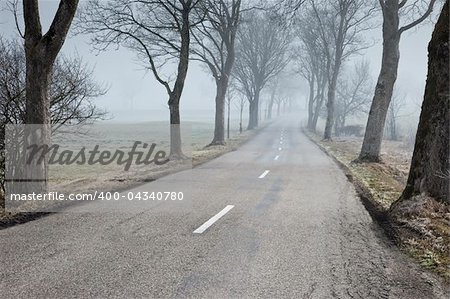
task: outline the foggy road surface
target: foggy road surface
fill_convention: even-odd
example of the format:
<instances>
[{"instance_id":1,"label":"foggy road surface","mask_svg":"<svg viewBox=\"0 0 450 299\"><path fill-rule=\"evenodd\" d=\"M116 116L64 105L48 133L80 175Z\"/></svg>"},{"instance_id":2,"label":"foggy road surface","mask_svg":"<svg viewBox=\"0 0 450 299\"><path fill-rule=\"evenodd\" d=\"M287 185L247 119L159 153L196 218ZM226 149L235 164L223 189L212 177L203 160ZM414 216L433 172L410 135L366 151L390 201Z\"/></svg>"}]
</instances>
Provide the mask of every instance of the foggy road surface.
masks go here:
<instances>
[{"instance_id":1,"label":"foggy road surface","mask_svg":"<svg viewBox=\"0 0 450 299\"><path fill-rule=\"evenodd\" d=\"M163 178L177 183L177 189L189 189L189 204L180 208L164 204L148 205L138 213L71 213L57 214L0 231L1 253L1 278L0 293L2 298L86 298L90 297L153 298L238 298L246 297L281 298L445 298L444 289L432 275L426 273L388 242L364 208L342 171L322 152L302 134L296 121L279 121L266 128L252 140L237 150L196 168ZM150 190L157 181L141 186L141 190Z\"/></svg>"}]
</instances>

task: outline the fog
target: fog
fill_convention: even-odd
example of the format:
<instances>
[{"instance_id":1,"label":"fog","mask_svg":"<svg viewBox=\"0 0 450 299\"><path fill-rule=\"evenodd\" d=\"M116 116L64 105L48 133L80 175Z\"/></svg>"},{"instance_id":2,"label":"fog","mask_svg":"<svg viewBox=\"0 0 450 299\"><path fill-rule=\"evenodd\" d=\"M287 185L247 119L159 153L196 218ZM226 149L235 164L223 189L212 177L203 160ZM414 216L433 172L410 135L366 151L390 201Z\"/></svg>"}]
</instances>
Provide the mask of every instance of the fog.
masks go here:
<instances>
[{"instance_id":1,"label":"fog","mask_svg":"<svg viewBox=\"0 0 450 299\"><path fill-rule=\"evenodd\" d=\"M98 106L107 110L110 114L111 121L133 121L168 120L169 112L167 105L167 94L165 90L143 66L132 52L124 48L112 48L107 51L98 52L89 44L90 36L74 36L72 31L62 49L62 54L67 56L80 55L94 70L94 76L98 82L103 83L109 87L108 93L104 96L98 98L96 102ZM407 103L404 108L404 115L413 117L413 124L417 119L426 79L427 63L427 47L433 27L432 21L428 21L403 35L400 46L401 56L396 89L400 97L405 97ZM214 111L215 84L207 69L196 62L191 62L180 106L182 120L213 121ZM367 33L367 39L374 45L354 57L345 63L344 67L351 67L355 61L364 59L369 61L372 78L376 82L381 63L381 28L380 25ZM0 11L0 32L4 37L19 38L12 13L6 10ZM40 1L41 20L44 32L48 27L56 10L58 1ZM306 107L307 90L298 75L298 91L295 95L298 107ZM233 106L232 118L237 118L237 109ZM376 23L381 24L380 15ZM1 6L6 7L4 0Z\"/></svg>"}]
</instances>

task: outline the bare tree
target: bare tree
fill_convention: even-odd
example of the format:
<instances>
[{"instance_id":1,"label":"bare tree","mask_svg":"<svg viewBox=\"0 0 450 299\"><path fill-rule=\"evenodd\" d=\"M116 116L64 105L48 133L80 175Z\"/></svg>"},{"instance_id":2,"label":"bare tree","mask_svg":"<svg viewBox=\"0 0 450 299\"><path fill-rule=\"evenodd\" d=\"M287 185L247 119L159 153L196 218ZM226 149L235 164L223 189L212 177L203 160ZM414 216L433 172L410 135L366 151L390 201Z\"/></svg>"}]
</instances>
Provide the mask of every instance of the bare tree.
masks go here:
<instances>
[{"instance_id":1,"label":"bare tree","mask_svg":"<svg viewBox=\"0 0 450 299\"><path fill-rule=\"evenodd\" d=\"M60 50L64 43L78 5L78 0L61 0L58 9L47 33L43 34L40 20L38 0L23 0L23 13L25 28L24 38L25 42L26 76L26 122L29 124L50 124L50 104L48 98L48 88L50 83L53 65Z\"/></svg>"},{"instance_id":2,"label":"bare tree","mask_svg":"<svg viewBox=\"0 0 450 299\"><path fill-rule=\"evenodd\" d=\"M105 117L106 112L96 107L92 100L107 93L107 89L103 86L94 81L92 69L79 57L71 58L63 56L56 59L53 68L48 89L48 98L50 106L50 122L52 125L52 131L56 131L60 127L64 125L78 125L92 122ZM0 38L0 98L1 102L0 107L0 125L13 124L22 124L26 122L26 78L25 57L23 47L16 41L11 41Z\"/></svg>"},{"instance_id":3,"label":"bare tree","mask_svg":"<svg viewBox=\"0 0 450 299\"><path fill-rule=\"evenodd\" d=\"M230 126L231 108L231 104L233 101L233 95L232 93L228 91L226 95L226 99L227 113L227 139L230 139Z\"/></svg>"},{"instance_id":4,"label":"bare tree","mask_svg":"<svg viewBox=\"0 0 450 299\"><path fill-rule=\"evenodd\" d=\"M328 80L327 103L327 118L324 136L325 141L331 139L332 131L335 115L335 102L337 82L342 63L349 57L354 54L367 47L367 45L364 41L362 33L371 27L369 20L373 14L373 6L370 0L341 0L333 1L311 0L312 6L316 20L320 26L320 36L324 45L326 58L329 65Z\"/></svg>"},{"instance_id":5,"label":"bare tree","mask_svg":"<svg viewBox=\"0 0 450 299\"><path fill-rule=\"evenodd\" d=\"M105 118L106 114L103 110L97 108L93 102L94 98L106 94L106 89L94 81L91 69L78 57L72 59L61 57L55 61L48 89L48 98L50 105L50 121L52 125L52 132L57 132L61 126L77 126ZM0 37L0 189L4 189L4 162L5 132L7 124L24 124L26 120L26 67L24 48L19 42L7 40ZM19 143L16 149L21 150Z\"/></svg>"},{"instance_id":6,"label":"bare tree","mask_svg":"<svg viewBox=\"0 0 450 299\"><path fill-rule=\"evenodd\" d=\"M336 122L335 127L336 135L340 135L341 131L345 127L348 116L356 116L367 113L370 105L370 90L372 86L370 75L369 63L366 61L361 61L354 65L354 69L350 72L344 72L338 81L336 103Z\"/></svg>"},{"instance_id":7,"label":"bare tree","mask_svg":"<svg viewBox=\"0 0 450 299\"><path fill-rule=\"evenodd\" d=\"M406 187L401 197L391 208L391 213L401 208L402 204L418 198L422 195L430 196L443 202L450 203L449 189L450 177L449 145L450 125L449 64L449 1L447 0L434 30L433 35L428 47L429 56L428 75L424 98L409 175Z\"/></svg>"},{"instance_id":8,"label":"bare tree","mask_svg":"<svg viewBox=\"0 0 450 299\"><path fill-rule=\"evenodd\" d=\"M391 102L389 106L387 118L387 123L386 130L385 130L389 137L389 139L396 141L399 137L398 119L402 116L400 114L404 106L405 102L404 97L400 97L399 95L395 94L395 90L391 101Z\"/></svg>"},{"instance_id":9,"label":"bare tree","mask_svg":"<svg viewBox=\"0 0 450 299\"><path fill-rule=\"evenodd\" d=\"M277 106L277 117L281 116L281 114L285 112L285 108L287 104L288 103L290 98L286 95L280 94L279 96L275 98L275 102Z\"/></svg>"},{"instance_id":10,"label":"bare tree","mask_svg":"<svg viewBox=\"0 0 450 299\"><path fill-rule=\"evenodd\" d=\"M268 96L267 101L267 118L271 119L273 115L273 110L275 104L276 106L276 116L279 117L283 113L284 113L288 104L292 104L293 94L297 87L296 81L292 80L292 72L282 72L275 77L270 80L267 85L267 92Z\"/></svg>"},{"instance_id":11,"label":"bare tree","mask_svg":"<svg viewBox=\"0 0 450 299\"><path fill-rule=\"evenodd\" d=\"M279 85L278 87L279 81L280 80L272 80L271 84L269 86L269 90L270 90L269 94L269 98L267 106L267 119L272 119L273 107L276 101L277 93L278 95L278 91Z\"/></svg>"},{"instance_id":12,"label":"bare tree","mask_svg":"<svg viewBox=\"0 0 450 299\"><path fill-rule=\"evenodd\" d=\"M237 83L239 89L242 90L249 102L249 120L248 129L253 129L258 126L259 116L259 104L261 91L266 85L269 80L280 73L285 67L287 63L287 51L289 46L290 40L287 29L275 18L271 18L269 13L253 12L246 14L246 20L241 25L241 29L238 35L238 53L234 73Z\"/></svg>"},{"instance_id":13,"label":"bare tree","mask_svg":"<svg viewBox=\"0 0 450 299\"><path fill-rule=\"evenodd\" d=\"M408 30L422 23L431 13L437 0L379 0L379 4L381 8L383 16L383 52L382 56L381 69L375 89L375 93L372 102L363 143L358 161L376 162L380 161L380 151L383 135L386 117L388 112L389 104L391 100L398 71L399 61L400 57L399 46L401 35ZM403 24L401 19L405 19Z\"/></svg>"},{"instance_id":14,"label":"bare tree","mask_svg":"<svg viewBox=\"0 0 450 299\"><path fill-rule=\"evenodd\" d=\"M52 72L55 61L64 43L78 6L78 0L60 0L58 8L47 32L43 33L40 19L39 4L38 0L22 0L24 27L25 29L23 34L20 28L17 11L18 7L18 1L12 1L12 7L15 12L17 28L24 39L25 51L26 79L26 85L25 124L40 124L39 129L34 128L25 132L25 139L28 144L48 144L50 136L50 103L48 95ZM26 187L33 192L39 193L46 192L47 188L48 168L47 156L43 161L33 161L33 166L27 172L28 178L35 180Z\"/></svg>"},{"instance_id":15,"label":"bare tree","mask_svg":"<svg viewBox=\"0 0 450 299\"><path fill-rule=\"evenodd\" d=\"M312 8L307 6L305 15L297 19L296 27L297 38L300 44L295 48L294 59L296 59L298 72L309 84L308 117L307 128L315 133L320 112L323 106L325 99L325 92L328 81L328 74L331 61L327 60L326 50L326 46L320 36L320 25L314 16Z\"/></svg>"},{"instance_id":16,"label":"bare tree","mask_svg":"<svg viewBox=\"0 0 450 299\"><path fill-rule=\"evenodd\" d=\"M243 131L243 114L247 101L245 97L245 95L241 94L240 96L236 95L237 99L234 103L236 108L239 112L239 132L242 133Z\"/></svg>"},{"instance_id":17,"label":"bare tree","mask_svg":"<svg viewBox=\"0 0 450 299\"><path fill-rule=\"evenodd\" d=\"M79 33L92 34L92 43L100 50L104 50L113 45L125 47L135 52L143 65L151 71L155 78L166 90L169 98L168 105L170 112L170 138L171 142L170 151L171 160L185 157L182 151L179 106L188 69L191 37L191 28L196 25L198 20L193 20L195 15L193 12L200 0L159 0L155 1L135 0L124 0L108 1L90 0L87 5L82 11L76 25ZM174 78L165 73L167 65L175 66L177 70Z\"/></svg>"},{"instance_id":18,"label":"bare tree","mask_svg":"<svg viewBox=\"0 0 450 299\"><path fill-rule=\"evenodd\" d=\"M0 119L0 123L3 132L6 123L15 124L25 123L26 95L26 84L25 55L23 47L16 41L9 41L0 36Z\"/></svg>"},{"instance_id":19,"label":"bare tree","mask_svg":"<svg viewBox=\"0 0 450 299\"><path fill-rule=\"evenodd\" d=\"M205 22L203 22L192 31L193 38L195 42L193 47L194 59L199 60L207 65L216 83L215 112L215 127L214 136L211 145L221 145L225 144L224 118L225 106L225 99L231 74L235 59L235 44L236 36L240 20L241 8L241 0L207 0L200 2L199 9L200 15L205 15Z\"/></svg>"}]
</instances>

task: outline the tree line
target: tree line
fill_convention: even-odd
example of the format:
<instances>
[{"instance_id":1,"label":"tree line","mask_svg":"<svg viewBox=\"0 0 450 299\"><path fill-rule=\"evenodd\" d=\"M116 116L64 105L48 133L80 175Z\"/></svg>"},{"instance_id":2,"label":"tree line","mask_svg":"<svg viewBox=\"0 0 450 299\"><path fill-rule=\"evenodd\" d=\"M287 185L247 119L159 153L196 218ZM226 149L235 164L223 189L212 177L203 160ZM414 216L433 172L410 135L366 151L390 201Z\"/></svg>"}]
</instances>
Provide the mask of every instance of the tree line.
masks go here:
<instances>
[{"instance_id":1,"label":"tree line","mask_svg":"<svg viewBox=\"0 0 450 299\"><path fill-rule=\"evenodd\" d=\"M90 35L92 46L102 52L115 45L134 51L143 66L148 69L156 80L167 91L167 103L170 113L170 158L175 159L185 158L182 150L180 105L190 62L199 61L205 65L216 84L215 109L215 129L211 145L225 144L225 110L230 84L247 99L249 107L248 130L258 127L261 91L272 86L293 60L297 63L299 72L309 84L308 115L308 128L315 131L319 114L325 114L326 121L324 139L332 139L333 131L338 134L345 125L347 115L369 110L363 145L357 162L379 162L381 142L397 75L400 56L399 45L402 34L423 22L429 17L436 5L437 0L338 0L334 1L318 0L245 1L241 0L120 0L110 1L90 0L82 5L76 0L60 0L58 8L47 32L42 32L38 0L24 0L21 6L23 13L23 52L21 46L5 44L7 49L17 47L16 59L23 60L25 73L11 74L18 77L13 88L21 91L21 102L14 101L4 107L6 112L14 105L14 112L20 111L22 122L28 124L42 124L63 123L68 117L80 121L90 115L95 118L101 115L88 100L105 92L91 80L84 81L84 97L66 97L62 100L52 94L59 84L63 84L65 75L77 77L70 64L81 65L80 61L57 60L58 55L72 25L76 34ZM376 15L381 15L383 44L381 70L375 86L372 100L366 98L370 85L367 62L357 63L351 71L344 67L349 59L371 45L365 38L365 32L376 27ZM48 138L48 132L32 133L27 139ZM77 74L89 79L89 73L81 67ZM11 6L16 12L19 6L17 0L12 0ZM445 159L448 166L448 155L440 153L439 161ZM83 105L72 105L81 99ZM447 0L441 18L448 7ZM419 133L418 138L427 139ZM45 173L45 166L39 172Z\"/></svg>"}]
</instances>

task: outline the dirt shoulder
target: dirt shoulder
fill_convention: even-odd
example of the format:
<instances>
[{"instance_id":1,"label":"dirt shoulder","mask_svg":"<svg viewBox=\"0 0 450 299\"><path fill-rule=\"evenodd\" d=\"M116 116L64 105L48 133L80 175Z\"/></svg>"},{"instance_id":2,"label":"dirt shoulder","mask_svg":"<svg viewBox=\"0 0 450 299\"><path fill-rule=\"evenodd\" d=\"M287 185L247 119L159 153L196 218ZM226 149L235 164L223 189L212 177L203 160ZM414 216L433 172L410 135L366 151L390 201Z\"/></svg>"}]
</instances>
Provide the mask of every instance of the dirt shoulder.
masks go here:
<instances>
[{"instance_id":1,"label":"dirt shoulder","mask_svg":"<svg viewBox=\"0 0 450 299\"><path fill-rule=\"evenodd\" d=\"M372 216L383 228L389 237L394 240L399 247L415 259L425 268L437 273L450 283L450 207L427 197L419 199L413 206L409 206L401 216L392 217L388 209L400 196L406 184L412 153L403 147L401 143L389 141L384 142L382 150L382 163L356 163L352 162L357 158L362 142L362 138L337 138L332 141L325 141L318 135L307 131L303 132L326 153L335 160L338 165L342 168L348 178L354 185L365 206Z\"/></svg>"},{"instance_id":2,"label":"dirt shoulder","mask_svg":"<svg viewBox=\"0 0 450 299\"><path fill-rule=\"evenodd\" d=\"M114 172L102 173L101 176L97 175L81 180L72 181L67 184L57 186L51 190L66 193L73 193L92 194L98 190L105 192L119 192L131 189L160 178L180 171L195 167L219 157L238 148L261 132L261 131L271 123L266 123L259 128L251 131L246 131L227 140L226 145L208 146L193 145L191 156L192 158L187 161L179 162L172 162L159 166L153 165L132 170L125 172ZM33 210L33 203L31 202L25 207L27 212L23 212L19 211L11 213L0 207L0 230L5 228L35 220L53 213L49 212L28 212ZM1 203L4 207L4 199L0 197ZM39 209L42 210L42 203L39 203ZM65 206L60 209L67 207Z\"/></svg>"}]
</instances>

